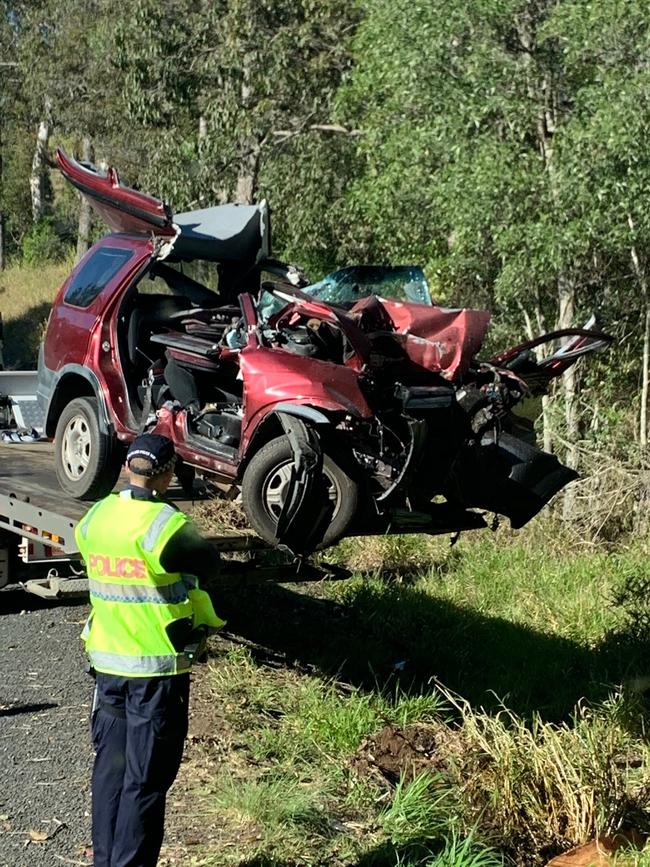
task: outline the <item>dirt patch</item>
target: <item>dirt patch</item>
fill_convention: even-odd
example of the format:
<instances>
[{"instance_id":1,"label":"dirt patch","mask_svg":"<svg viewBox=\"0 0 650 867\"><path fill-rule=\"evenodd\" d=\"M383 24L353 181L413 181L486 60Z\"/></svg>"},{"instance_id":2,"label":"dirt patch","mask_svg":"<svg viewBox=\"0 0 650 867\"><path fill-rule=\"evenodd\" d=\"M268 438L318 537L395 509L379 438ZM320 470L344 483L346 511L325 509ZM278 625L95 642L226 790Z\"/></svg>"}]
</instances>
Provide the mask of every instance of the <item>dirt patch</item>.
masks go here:
<instances>
[{"instance_id":1,"label":"dirt patch","mask_svg":"<svg viewBox=\"0 0 650 867\"><path fill-rule=\"evenodd\" d=\"M351 762L352 768L362 776L374 776L394 785L401 779L409 781L424 771L433 772L447 770L453 756L459 754L462 750L460 734L443 725L428 725L418 724L401 728L389 723L377 733L363 742Z\"/></svg>"}]
</instances>

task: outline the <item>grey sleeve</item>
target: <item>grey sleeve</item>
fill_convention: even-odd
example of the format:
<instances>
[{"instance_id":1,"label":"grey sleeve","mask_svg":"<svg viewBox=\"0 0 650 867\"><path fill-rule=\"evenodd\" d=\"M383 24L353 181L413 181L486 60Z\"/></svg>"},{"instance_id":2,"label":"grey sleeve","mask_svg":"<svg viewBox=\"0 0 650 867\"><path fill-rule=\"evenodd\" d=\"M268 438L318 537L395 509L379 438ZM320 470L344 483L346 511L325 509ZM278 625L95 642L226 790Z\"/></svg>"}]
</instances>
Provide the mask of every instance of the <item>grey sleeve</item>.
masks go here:
<instances>
[{"instance_id":1,"label":"grey sleeve","mask_svg":"<svg viewBox=\"0 0 650 867\"><path fill-rule=\"evenodd\" d=\"M198 577L200 582L207 583L218 575L221 570L221 560L218 552L207 540L203 539L192 523L188 522L184 525L169 539L160 556L161 565L166 572L177 572L190 574Z\"/></svg>"}]
</instances>

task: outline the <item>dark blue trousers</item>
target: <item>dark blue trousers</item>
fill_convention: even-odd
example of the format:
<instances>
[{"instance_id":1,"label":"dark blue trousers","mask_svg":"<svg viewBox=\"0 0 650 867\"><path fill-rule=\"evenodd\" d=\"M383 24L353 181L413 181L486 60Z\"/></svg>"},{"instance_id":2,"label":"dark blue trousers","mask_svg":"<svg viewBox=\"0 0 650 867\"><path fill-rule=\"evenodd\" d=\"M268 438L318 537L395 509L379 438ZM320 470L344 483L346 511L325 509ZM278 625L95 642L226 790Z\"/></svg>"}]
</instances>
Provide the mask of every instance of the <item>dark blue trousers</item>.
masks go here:
<instances>
[{"instance_id":1,"label":"dark blue trousers","mask_svg":"<svg viewBox=\"0 0 650 867\"><path fill-rule=\"evenodd\" d=\"M189 674L146 678L127 678L98 673L92 723L92 735L95 757L92 779L92 830L94 867L155 867L163 839L166 793L176 777L181 761L188 722Z\"/></svg>"}]
</instances>

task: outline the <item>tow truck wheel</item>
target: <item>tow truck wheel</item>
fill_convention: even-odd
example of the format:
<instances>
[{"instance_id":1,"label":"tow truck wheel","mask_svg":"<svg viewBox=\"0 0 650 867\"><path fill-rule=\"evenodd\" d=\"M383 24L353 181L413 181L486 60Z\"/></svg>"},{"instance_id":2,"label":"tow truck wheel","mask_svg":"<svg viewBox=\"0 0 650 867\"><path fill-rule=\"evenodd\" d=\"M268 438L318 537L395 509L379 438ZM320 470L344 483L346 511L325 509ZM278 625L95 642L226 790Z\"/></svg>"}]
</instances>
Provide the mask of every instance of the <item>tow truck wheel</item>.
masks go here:
<instances>
[{"instance_id":1,"label":"tow truck wheel","mask_svg":"<svg viewBox=\"0 0 650 867\"><path fill-rule=\"evenodd\" d=\"M111 436L102 432L99 426L97 398L81 397L73 400L66 406L58 420L55 435L55 466L57 478L62 489L79 500L94 500L106 495L111 491L119 476L121 461L121 451Z\"/></svg>"},{"instance_id":2,"label":"tow truck wheel","mask_svg":"<svg viewBox=\"0 0 650 867\"><path fill-rule=\"evenodd\" d=\"M278 437L265 444L252 458L245 471L242 482L242 505L253 528L260 537L271 544L275 544L277 522L283 507L293 461L293 452L286 437ZM332 518L319 547L326 547L335 543L344 535L356 512L359 499L359 486L346 469L346 463L341 456L336 455L333 449L325 446L323 456L323 470L330 498L333 502Z\"/></svg>"}]
</instances>

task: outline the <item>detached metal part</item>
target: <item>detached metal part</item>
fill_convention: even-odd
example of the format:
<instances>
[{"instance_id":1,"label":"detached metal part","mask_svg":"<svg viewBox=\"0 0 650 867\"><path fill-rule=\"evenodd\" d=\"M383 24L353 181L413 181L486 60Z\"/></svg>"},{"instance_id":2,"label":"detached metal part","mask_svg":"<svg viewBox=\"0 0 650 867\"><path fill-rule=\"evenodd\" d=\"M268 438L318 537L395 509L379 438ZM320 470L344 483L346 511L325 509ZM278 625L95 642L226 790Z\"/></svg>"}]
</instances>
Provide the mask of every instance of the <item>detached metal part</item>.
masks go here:
<instances>
[{"instance_id":1,"label":"detached metal part","mask_svg":"<svg viewBox=\"0 0 650 867\"><path fill-rule=\"evenodd\" d=\"M276 536L278 545L287 549L298 558L314 551L321 541L332 516L333 504L328 496L323 475L323 457L318 434L313 427L306 425L302 419L281 411L277 415L292 448L294 460L284 504L277 523Z\"/></svg>"}]
</instances>

